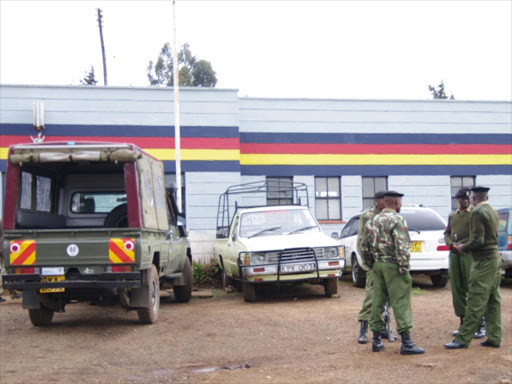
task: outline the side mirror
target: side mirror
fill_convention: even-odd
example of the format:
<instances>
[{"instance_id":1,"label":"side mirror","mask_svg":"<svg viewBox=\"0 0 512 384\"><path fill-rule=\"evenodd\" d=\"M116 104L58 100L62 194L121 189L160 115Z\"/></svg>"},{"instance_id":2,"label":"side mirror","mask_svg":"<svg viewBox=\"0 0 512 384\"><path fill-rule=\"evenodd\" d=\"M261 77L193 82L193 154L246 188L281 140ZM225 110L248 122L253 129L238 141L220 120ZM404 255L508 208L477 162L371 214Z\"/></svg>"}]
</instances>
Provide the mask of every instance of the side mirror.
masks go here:
<instances>
[{"instance_id":1,"label":"side mirror","mask_svg":"<svg viewBox=\"0 0 512 384\"><path fill-rule=\"evenodd\" d=\"M181 237L188 237L188 232L183 225L179 224L178 225L178 229Z\"/></svg>"},{"instance_id":2,"label":"side mirror","mask_svg":"<svg viewBox=\"0 0 512 384\"><path fill-rule=\"evenodd\" d=\"M338 233L336 232L332 232L331 235L332 238L335 239L339 239Z\"/></svg>"}]
</instances>

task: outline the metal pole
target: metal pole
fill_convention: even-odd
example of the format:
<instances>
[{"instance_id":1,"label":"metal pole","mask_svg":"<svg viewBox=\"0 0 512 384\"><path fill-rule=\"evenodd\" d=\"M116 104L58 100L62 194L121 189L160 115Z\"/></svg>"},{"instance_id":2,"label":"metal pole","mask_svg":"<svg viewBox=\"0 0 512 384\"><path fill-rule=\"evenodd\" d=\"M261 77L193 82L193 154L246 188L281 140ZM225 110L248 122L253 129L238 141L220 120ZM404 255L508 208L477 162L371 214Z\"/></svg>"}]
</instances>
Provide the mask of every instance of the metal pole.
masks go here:
<instances>
[{"instance_id":1,"label":"metal pole","mask_svg":"<svg viewBox=\"0 0 512 384\"><path fill-rule=\"evenodd\" d=\"M182 212L182 191L181 168L181 156L180 149L181 151L180 132L179 107L179 83L178 60L178 55L176 39L176 21L175 0L173 0L173 14L174 40L173 57L174 99L175 134L175 163L176 173L177 195L177 206L180 213Z\"/></svg>"},{"instance_id":2,"label":"metal pole","mask_svg":"<svg viewBox=\"0 0 512 384\"><path fill-rule=\"evenodd\" d=\"M97 9L99 28L100 37L103 63L104 83L105 87L106 86L108 85L107 76L107 70L105 54L105 50L103 37L102 26L102 18L101 9Z\"/></svg>"}]
</instances>

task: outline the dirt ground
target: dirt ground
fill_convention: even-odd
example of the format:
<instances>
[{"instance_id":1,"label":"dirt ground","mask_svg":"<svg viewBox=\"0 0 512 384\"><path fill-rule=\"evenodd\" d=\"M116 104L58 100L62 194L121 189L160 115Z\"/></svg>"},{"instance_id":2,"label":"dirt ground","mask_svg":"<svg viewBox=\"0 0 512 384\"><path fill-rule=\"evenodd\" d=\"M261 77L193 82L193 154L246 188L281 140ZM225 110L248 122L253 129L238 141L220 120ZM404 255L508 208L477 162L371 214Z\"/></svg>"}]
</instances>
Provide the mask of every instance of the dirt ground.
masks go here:
<instances>
[{"instance_id":1,"label":"dirt ground","mask_svg":"<svg viewBox=\"0 0 512 384\"><path fill-rule=\"evenodd\" d=\"M153 325L139 325L135 311L126 312L120 307L100 307L83 304L68 305L65 313L56 314L51 327L33 328L18 299L0 304L0 383L11 383L298 383L501 383L512 383L512 283L501 284L502 304L503 342L500 349L483 348L476 339L467 350L447 351L442 345L452 339L451 333L459 324L453 313L449 288L433 288L426 277L413 277L413 313L414 325L412 336L417 345L426 348L426 355L404 356L399 355L400 342L385 342L385 349L379 353L372 353L371 344L361 345L357 344L358 328L357 316L364 294L364 289L354 288L348 280L340 281L340 298L324 298L321 286L282 287L277 291L266 291L267 296L255 303L244 303L240 294L214 290L212 299L193 298L188 304L177 304L171 296L162 298L158 322Z\"/></svg>"}]
</instances>

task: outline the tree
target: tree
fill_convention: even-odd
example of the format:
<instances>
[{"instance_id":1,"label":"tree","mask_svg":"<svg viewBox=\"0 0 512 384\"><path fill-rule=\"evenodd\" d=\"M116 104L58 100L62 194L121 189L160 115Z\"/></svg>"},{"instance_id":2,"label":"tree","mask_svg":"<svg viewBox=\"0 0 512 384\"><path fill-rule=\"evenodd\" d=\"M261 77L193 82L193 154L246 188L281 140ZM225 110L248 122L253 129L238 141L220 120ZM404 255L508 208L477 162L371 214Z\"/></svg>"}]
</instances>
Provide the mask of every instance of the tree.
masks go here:
<instances>
[{"instance_id":1,"label":"tree","mask_svg":"<svg viewBox=\"0 0 512 384\"><path fill-rule=\"evenodd\" d=\"M97 84L97 80L95 79L94 68L92 65L90 70L85 72L85 77L79 82L83 85L95 85Z\"/></svg>"},{"instance_id":2,"label":"tree","mask_svg":"<svg viewBox=\"0 0 512 384\"><path fill-rule=\"evenodd\" d=\"M196 57L191 52L189 44L185 43L178 52L179 78L179 86L209 87L215 87L217 81L216 74L212 67L210 62L205 60L196 60ZM157 85L174 86L174 81L173 74L174 66L172 50L168 42L162 48L156 63L150 60L147 70L147 76L151 85Z\"/></svg>"},{"instance_id":3,"label":"tree","mask_svg":"<svg viewBox=\"0 0 512 384\"><path fill-rule=\"evenodd\" d=\"M445 86L443 81L441 81L440 85L439 83L437 90L434 86L430 85L428 87L430 92L432 92L433 98L434 99L448 99L448 98L445 92ZM451 93L450 99L454 99L453 93L452 95Z\"/></svg>"}]
</instances>

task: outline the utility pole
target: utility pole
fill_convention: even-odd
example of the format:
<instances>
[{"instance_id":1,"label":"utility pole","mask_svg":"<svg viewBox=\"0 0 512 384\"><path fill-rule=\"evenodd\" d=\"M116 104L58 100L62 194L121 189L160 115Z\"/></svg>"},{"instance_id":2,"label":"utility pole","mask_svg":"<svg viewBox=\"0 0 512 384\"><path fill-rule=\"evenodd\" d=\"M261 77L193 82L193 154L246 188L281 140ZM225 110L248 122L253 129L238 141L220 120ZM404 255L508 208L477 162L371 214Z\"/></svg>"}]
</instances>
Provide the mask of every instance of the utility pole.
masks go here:
<instances>
[{"instance_id":1,"label":"utility pole","mask_svg":"<svg viewBox=\"0 0 512 384\"><path fill-rule=\"evenodd\" d=\"M104 84L106 86L108 85L107 76L107 71L105 53L104 42L103 38L102 25L102 19L103 17L101 13L101 9L98 8L97 11L99 27L100 38L101 44L103 63Z\"/></svg>"},{"instance_id":2,"label":"utility pole","mask_svg":"<svg viewBox=\"0 0 512 384\"><path fill-rule=\"evenodd\" d=\"M178 60L178 56L176 38L176 21L175 0L172 1L173 8L173 28L174 26L173 35L174 40L173 53L173 77L174 81L173 85L174 91L174 104L175 130L174 134L175 138L175 157L176 173L177 195L177 206L180 213L183 211L182 202L182 194L181 187L182 189L181 174L181 146L180 123L179 96L179 81Z\"/></svg>"}]
</instances>

